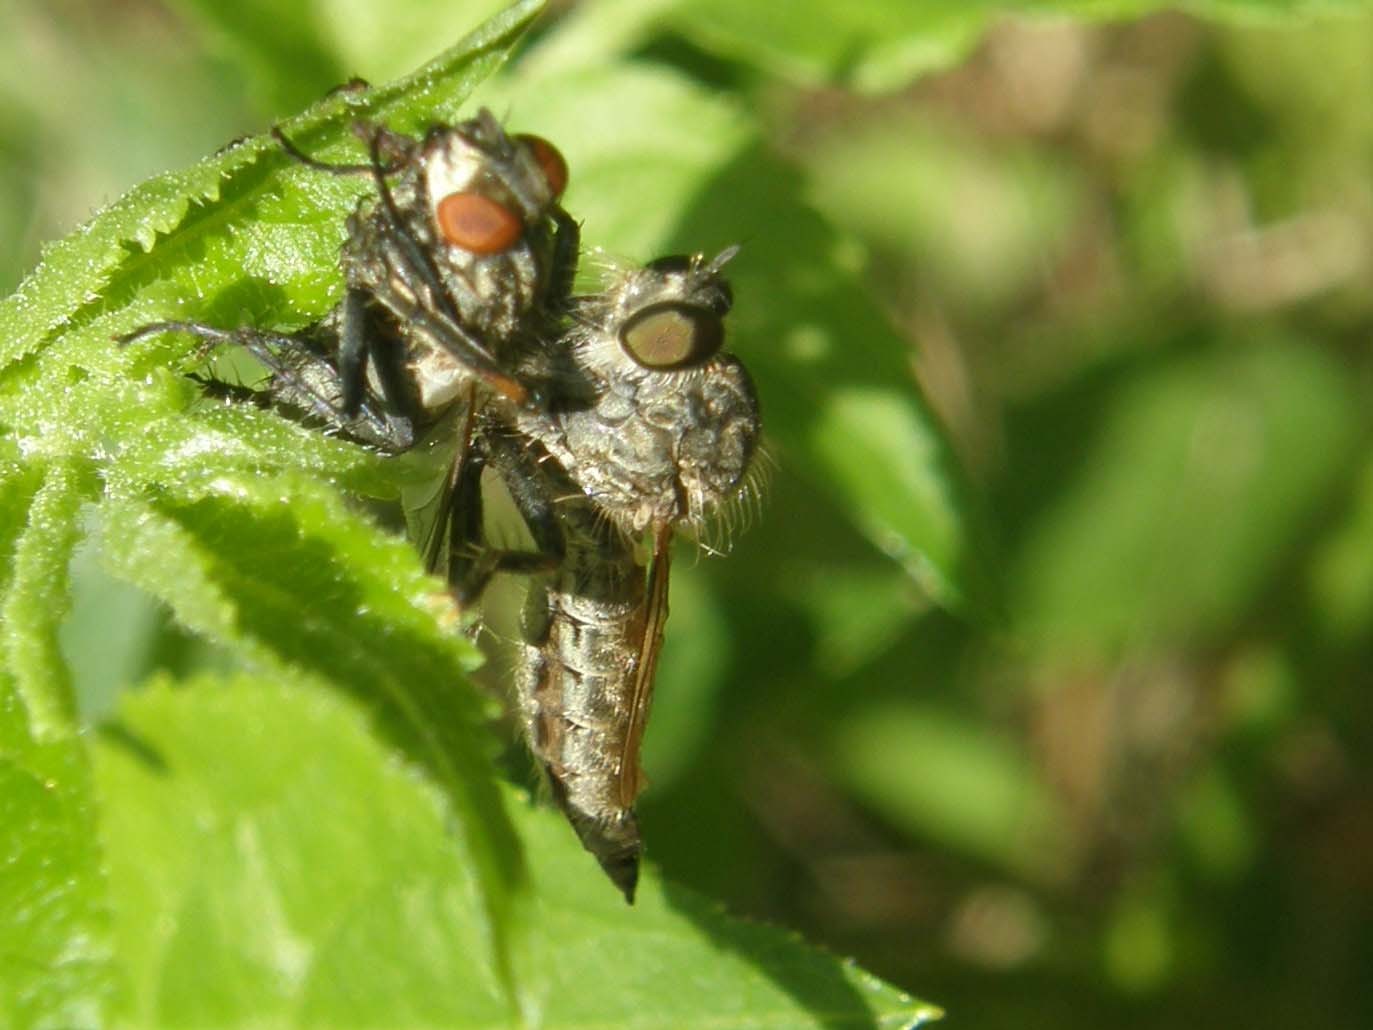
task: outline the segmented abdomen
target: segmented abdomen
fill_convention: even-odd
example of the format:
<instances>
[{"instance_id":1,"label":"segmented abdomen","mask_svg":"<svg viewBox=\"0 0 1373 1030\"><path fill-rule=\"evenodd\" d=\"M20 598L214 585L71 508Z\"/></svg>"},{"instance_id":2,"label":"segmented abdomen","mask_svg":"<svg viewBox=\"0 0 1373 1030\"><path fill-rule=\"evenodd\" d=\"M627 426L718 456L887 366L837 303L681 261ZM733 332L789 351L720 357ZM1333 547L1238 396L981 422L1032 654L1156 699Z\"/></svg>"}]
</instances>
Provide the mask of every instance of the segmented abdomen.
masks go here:
<instances>
[{"instance_id":1,"label":"segmented abdomen","mask_svg":"<svg viewBox=\"0 0 1373 1030\"><path fill-rule=\"evenodd\" d=\"M631 782L638 782L638 756L629 745L635 673L644 632L645 608L645 573L622 534L583 503L572 502L562 509L566 538L566 556L558 571L532 583L525 613L525 636L518 685L529 745L547 773L554 795L584 844L628 898L633 896L641 845L631 797L623 797L621 764L634 763Z\"/></svg>"}]
</instances>

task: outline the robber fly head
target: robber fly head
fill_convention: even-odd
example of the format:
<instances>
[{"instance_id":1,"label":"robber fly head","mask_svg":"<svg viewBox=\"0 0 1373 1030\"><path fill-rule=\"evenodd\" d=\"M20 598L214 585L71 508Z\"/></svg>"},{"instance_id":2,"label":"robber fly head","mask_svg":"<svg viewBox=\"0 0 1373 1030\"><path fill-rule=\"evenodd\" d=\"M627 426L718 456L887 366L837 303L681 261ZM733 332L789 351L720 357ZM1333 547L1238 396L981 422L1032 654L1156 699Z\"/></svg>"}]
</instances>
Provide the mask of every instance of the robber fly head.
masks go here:
<instances>
[{"instance_id":1,"label":"robber fly head","mask_svg":"<svg viewBox=\"0 0 1373 1030\"><path fill-rule=\"evenodd\" d=\"M731 288L721 273L724 265L736 255L738 247L730 247L709 262L699 255L675 255L658 258L639 268L623 271L604 293L590 299L581 312L585 331L578 343L582 365L612 378L624 375L639 379L643 373L669 373L696 370L706 365L721 350L725 339L724 318L734 303Z\"/></svg>"},{"instance_id":2,"label":"robber fly head","mask_svg":"<svg viewBox=\"0 0 1373 1030\"><path fill-rule=\"evenodd\" d=\"M733 247L711 261L698 256L673 256L614 272L602 293L581 299L561 354L582 382L581 397L544 415L530 414L520 420L522 431L539 440L583 493L615 524L635 536L651 526L684 523L699 527L738 494L754 453L759 433L757 398L744 364L724 351L724 319L732 304L732 292L721 271L735 253Z\"/></svg>"}]
</instances>

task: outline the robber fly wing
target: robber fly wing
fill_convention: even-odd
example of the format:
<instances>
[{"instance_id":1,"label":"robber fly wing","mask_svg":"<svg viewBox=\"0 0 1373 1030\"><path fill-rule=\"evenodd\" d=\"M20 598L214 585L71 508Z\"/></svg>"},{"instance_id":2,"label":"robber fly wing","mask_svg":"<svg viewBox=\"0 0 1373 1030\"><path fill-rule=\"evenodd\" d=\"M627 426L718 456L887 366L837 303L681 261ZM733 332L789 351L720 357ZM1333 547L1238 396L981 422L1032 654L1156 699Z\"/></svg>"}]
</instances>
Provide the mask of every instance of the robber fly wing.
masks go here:
<instances>
[{"instance_id":1,"label":"robber fly wing","mask_svg":"<svg viewBox=\"0 0 1373 1030\"><path fill-rule=\"evenodd\" d=\"M631 808L644 784L640 764L640 754L668 612L668 597L672 527L669 522L658 526L654 534L653 553L649 566L642 634L638 644L630 708L630 715L619 772L619 801L626 808Z\"/></svg>"}]
</instances>

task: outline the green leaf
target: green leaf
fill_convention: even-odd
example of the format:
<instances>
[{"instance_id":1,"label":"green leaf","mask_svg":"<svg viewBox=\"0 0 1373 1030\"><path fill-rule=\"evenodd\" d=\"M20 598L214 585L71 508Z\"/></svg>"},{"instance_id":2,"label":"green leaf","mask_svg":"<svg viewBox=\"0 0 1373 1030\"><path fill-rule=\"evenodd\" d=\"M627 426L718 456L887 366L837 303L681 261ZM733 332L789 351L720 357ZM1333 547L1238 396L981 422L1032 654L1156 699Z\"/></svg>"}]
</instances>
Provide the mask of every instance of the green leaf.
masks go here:
<instances>
[{"instance_id":1,"label":"green leaf","mask_svg":"<svg viewBox=\"0 0 1373 1030\"><path fill-rule=\"evenodd\" d=\"M348 511L331 491L302 476L233 475L219 469L166 477L152 498L128 495L115 479L101 547L114 572L168 603L181 623L286 677L304 673L352 694L370 707L380 730L444 786L488 900L496 939L515 916L516 896L523 887L522 855L492 781L483 707L458 674L476 665L476 650L450 630L456 623L444 585L421 574L413 548L400 538L379 537L374 524Z\"/></svg>"},{"instance_id":2,"label":"green leaf","mask_svg":"<svg viewBox=\"0 0 1373 1030\"><path fill-rule=\"evenodd\" d=\"M290 112L305 106L351 76L377 82L399 76L432 58L441 42L455 38L509 6L504 0L410 0L402 4L383 4L367 0L244 0L230 5L207 0L175 0L191 21L202 26L209 48L228 58L254 87L268 111Z\"/></svg>"},{"instance_id":3,"label":"green leaf","mask_svg":"<svg viewBox=\"0 0 1373 1030\"><path fill-rule=\"evenodd\" d=\"M98 515L90 513L84 528L87 535L70 562L70 608L59 630L61 652L68 667L79 720L85 725L98 724L112 712L117 695L130 685L144 679L149 669L174 656L164 654L159 646L172 639L189 643L186 637L167 624L164 608L153 598L132 585L113 577L102 566L99 539ZM198 643L203 655L209 653L209 643Z\"/></svg>"},{"instance_id":4,"label":"green leaf","mask_svg":"<svg viewBox=\"0 0 1373 1030\"><path fill-rule=\"evenodd\" d=\"M871 661L902 636L913 620L930 607L910 579L889 565L840 564L816 554L812 559L793 562L790 576L781 587L788 599L810 614L815 641L814 666L830 678L847 677Z\"/></svg>"},{"instance_id":5,"label":"green leaf","mask_svg":"<svg viewBox=\"0 0 1373 1030\"><path fill-rule=\"evenodd\" d=\"M1315 603L1315 611L1325 632L1333 639L1345 644L1367 639L1373 624L1373 462L1366 461L1356 476L1350 508L1327 540L1323 541L1316 553L1308 577L1308 589Z\"/></svg>"},{"instance_id":6,"label":"green leaf","mask_svg":"<svg viewBox=\"0 0 1373 1030\"><path fill-rule=\"evenodd\" d=\"M12 596L15 573L17 544L26 533L35 496L43 484L45 469L37 465L24 465L10 461L0 461L0 598L8 599ZM2 663L0 669L8 670L7 663ZM25 740L29 736L25 722Z\"/></svg>"},{"instance_id":7,"label":"green leaf","mask_svg":"<svg viewBox=\"0 0 1373 1030\"><path fill-rule=\"evenodd\" d=\"M860 90L883 91L897 88L917 75L951 64L969 50L987 24L993 6L984 0L913 3L908 0L879 0L863 4L839 5L816 0L782 6L767 4L731 4L722 0L679 2L664 21L709 52L752 63L772 75L810 86L841 84Z\"/></svg>"},{"instance_id":8,"label":"green leaf","mask_svg":"<svg viewBox=\"0 0 1373 1030\"><path fill-rule=\"evenodd\" d=\"M766 152L741 111L677 75L637 68L610 68L533 81L521 78L484 92L563 145L573 172L566 205L586 220L586 242L638 260L667 252L713 252L735 242L745 245L728 270L737 296L730 327L732 344L759 380L764 427L780 461L821 483L876 545L896 559L942 604L974 608L986 604L987 578L964 484L942 430L913 382L908 346L877 308L864 287L859 248L806 204L801 177Z\"/></svg>"},{"instance_id":9,"label":"green leaf","mask_svg":"<svg viewBox=\"0 0 1373 1030\"><path fill-rule=\"evenodd\" d=\"M1083 186L1070 168L1034 149L991 144L956 129L939 129L906 110L869 117L857 126L840 126L814 137L800 157L807 171L810 201L834 223L850 229L874 250L883 266L898 261L897 274L912 276L945 307L975 311L1008 304L1037 286L1045 268L1083 214L1077 209Z\"/></svg>"},{"instance_id":10,"label":"green leaf","mask_svg":"<svg viewBox=\"0 0 1373 1030\"><path fill-rule=\"evenodd\" d=\"M1041 781L1027 756L1019 752L1013 742L976 720L929 704L886 704L864 708L836 728L832 760L836 777L893 824L923 838L941 841L1011 873L1047 879L1061 866L1067 838L1064 815L1048 786Z\"/></svg>"},{"instance_id":11,"label":"green leaf","mask_svg":"<svg viewBox=\"0 0 1373 1030\"><path fill-rule=\"evenodd\" d=\"M179 8L189 20L204 27L209 47L234 60L266 109L283 113L300 109L319 97L324 91L349 77L349 71L339 60L326 35L326 24L313 4L264 0L242 0L226 5L203 0L174 0L173 6Z\"/></svg>"},{"instance_id":12,"label":"green leaf","mask_svg":"<svg viewBox=\"0 0 1373 1030\"><path fill-rule=\"evenodd\" d=\"M785 4L743 4L725 0L679 0L664 16L663 23L687 36L705 51L754 65L772 75L808 86L842 85L861 91L883 92L897 89L921 74L950 66L969 52L994 19L1013 14L1051 17L1069 15L1085 18L1130 18L1179 7L1203 16L1264 20L1367 11L1368 0L1031 0L874 0L859 4L835 4L822 0L806 0Z\"/></svg>"},{"instance_id":13,"label":"green leaf","mask_svg":"<svg viewBox=\"0 0 1373 1030\"><path fill-rule=\"evenodd\" d=\"M101 854L98 844L87 753L75 737L40 743L24 740L26 713L7 678L0 674L0 914L0 1026L94 1028L108 1025L107 1012L118 988Z\"/></svg>"},{"instance_id":14,"label":"green leaf","mask_svg":"<svg viewBox=\"0 0 1373 1030\"><path fill-rule=\"evenodd\" d=\"M231 682L201 681L177 689L165 683L124 699L124 720L95 747L99 786L107 814L102 825L115 896L118 951L134 986L128 1021L136 1026L236 1025L249 1021L285 1026L409 1026L488 1027L505 1023L499 981L486 961L470 869L445 826L447 797L405 771L370 733L364 714L332 692L241 677ZM530 846L542 980L536 987L544 1027L786 1026L790 1027L909 1026L936 1016L935 1010L777 930L734 922L688 891L661 885L649 870L635 908L626 907L556 813L515 800L517 822Z\"/></svg>"},{"instance_id":15,"label":"green leaf","mask_svg":"<svg viewBox=\"0 0 1373 1030\"><path fill-rule=\"evenodd\" d=\"M84 495L81 472L72 464L60 461L50 466L28 512L27 524L16 539L12 556L13 572L0 609L0 637L3 648L5 667L28 714L28 725L36 740L43 742L75 735L74 709L67 670L60 653L58 628L67 606L67 567L80 535L79 515Z\"/></svg>"},{"instance_id":16,"label":"green leaf","mask_svg":"<svg viewBox=\"0 0 1373 1030\"><path fill-rule=\"evenodd\" d=\"M1353 443L1355 408L1347 382L1321 350L1300 341L1248 340L1163 359L1108 397L1106 415L1073 479L1033 527L1016 568L1015 608L1027 633L1046 655L1065 662L1105 658L1127 647L1143 649L1215 635L1239 617L1282 563L1291 544L1339 485Z\"/></svg>"},{"instance_id":17,"label":"green leaf","mask_svg":"<svg viewBox=\"0 0 1373 1030\"><path fill-rule=\"evenodd\" d=\"M0 593L4 598L5 663L0 664L0 914L0 1026L96 1027L106 1025L107 1008L116 990L101 857L97 844L87 753L72 731L64 672L56 660L54 635L79 492L74 471L61 465L48 469L0 465ZM41 729L44 740L35 740L34 728Z\"/></svg>"},{"instance_id":18,"label":"green leaf","mask_svg":"<svg viewBox=\"0 0 1373 1030\"><path fill-rule=\"evenodd\" d=\"M120 575L170 606L181 622L281 676L313 676L365 700L383 731L446 789L485 915L481 944L506 997L519 998L525 869L519 846L493 781L482 705L460 674L474 662L474 650L456 635L444 586L423 576L412 548L352 512L314 477L328 475L343 485L393 497L407 473L401 464L381 472L379 458L256 412L207 408L174 366L190 345L169 338L124 350L113 345L111 335L157 318L191 317L229 326L241 322L245 309L276 324L299 324L325 311L338 289L337 256L344 216L363 184L303 171L266 137L231 146L184 173L170 173L140 186L48 252L43 263L0 308L0 422L8 436L6 458L45 470L23 529L14 538L14 573L4 597L3 647L7 670L35 737L43 741L73 732L72 706L57 631L67 605L67 564L80 537L80 514L98 471L108 494L97 511L106 559ZM432 64L400 83L332 96L285 125L296 141L311 152L358 147L348 128L357 119L377 120L403 132L456 116L470 88L499 64L543 5L527 0L508 9ZM76 888L100 893L98 877Z\"/></svg>"}]
</instances>

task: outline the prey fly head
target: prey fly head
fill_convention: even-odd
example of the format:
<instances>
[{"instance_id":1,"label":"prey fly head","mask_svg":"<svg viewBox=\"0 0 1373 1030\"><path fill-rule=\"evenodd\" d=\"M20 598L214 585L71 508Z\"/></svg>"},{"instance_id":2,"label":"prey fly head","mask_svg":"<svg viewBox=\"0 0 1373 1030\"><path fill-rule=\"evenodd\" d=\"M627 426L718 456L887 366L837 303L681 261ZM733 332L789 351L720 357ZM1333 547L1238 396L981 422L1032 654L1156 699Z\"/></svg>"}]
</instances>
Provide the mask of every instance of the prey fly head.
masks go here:
<instances>
[{"instance_id":1,"label":"prey fly head","mask_svg":"<svg viewBox=\"0 0 1373 1030\"><path fill-rule=\"evenodd\" d=\"M394 149L394 136L380 131L371 140L377 195L364 201L349 220L341 261L349 288L366 296L377 320L390 323L404 343L422 411L438 412L475 381L519 405L529 404L531 389L513 372L523 354L538 348L564 314L574 275L579 241L578 226L559 205L569 174L559 150L542 137L507 134L488 110L469 120L433 128L422 139L411 141L405 159L395 164L393 177L383 162L383 150Z\"/></svg>"},{"instance_id":2,"label":"prey fly head","mask_svg":"<svg viewBox=\"0 0 1373 1030\"><path fill-rule=\"evenodd\" d=\"M543 224L566 188L569 170L560 152L548 140L532 135L507 135L487 109L483 109L476 118L456 125L431 129L417 150L417 164L424 180L424 199L430 211L442 245L478 256L510 251L528 232Z\"/></svg>"}]
</instances>

